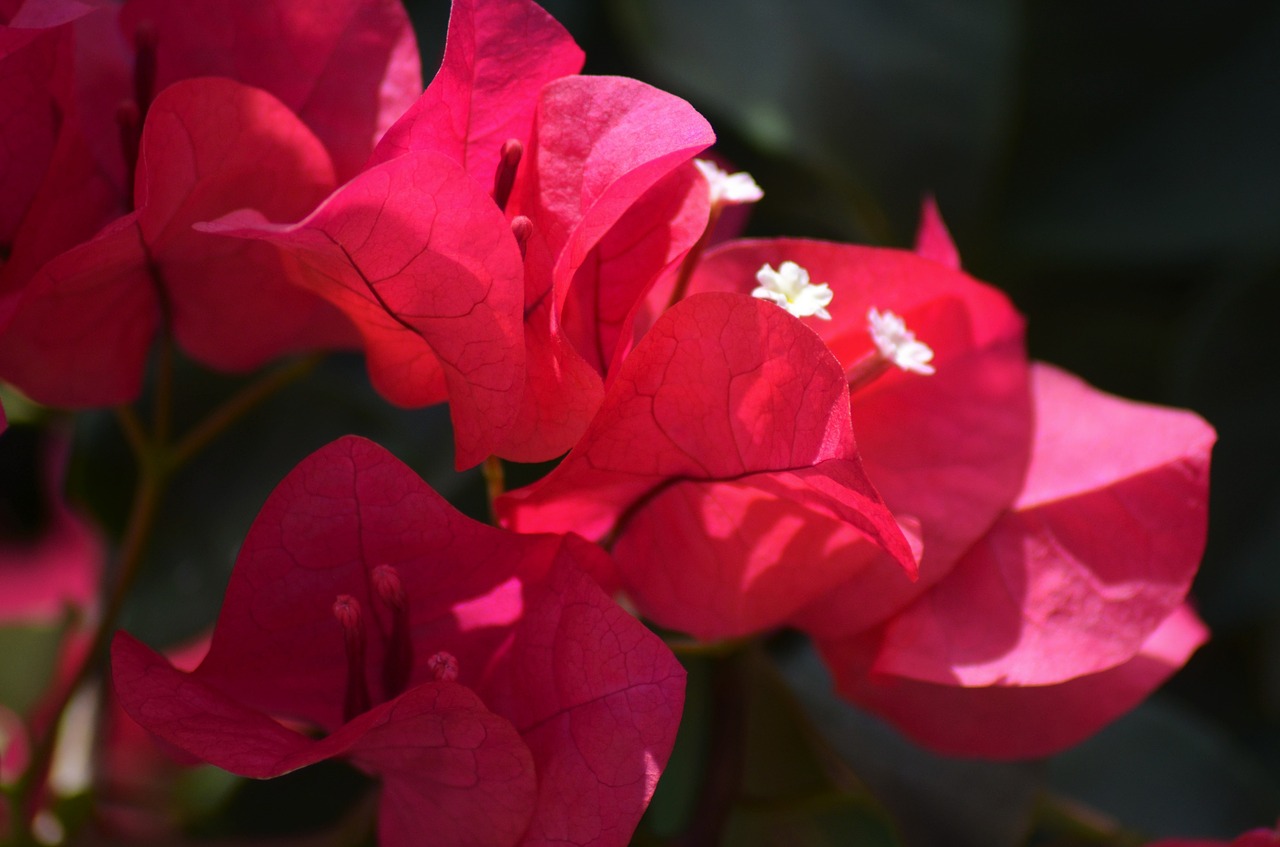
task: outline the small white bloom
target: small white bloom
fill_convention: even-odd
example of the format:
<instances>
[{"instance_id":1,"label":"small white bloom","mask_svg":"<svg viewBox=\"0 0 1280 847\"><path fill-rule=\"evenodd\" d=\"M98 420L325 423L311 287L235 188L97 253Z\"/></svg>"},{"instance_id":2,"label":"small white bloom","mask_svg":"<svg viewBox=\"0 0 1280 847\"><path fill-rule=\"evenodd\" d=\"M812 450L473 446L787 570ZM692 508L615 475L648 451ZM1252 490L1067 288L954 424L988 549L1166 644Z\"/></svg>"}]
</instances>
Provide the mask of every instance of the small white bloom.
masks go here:
<instances>
[{"instance_id":1,"label":"small white bloom","mask_svg":"<svg viewBox=\"0 0 1280 847\"><path fill-rule=\"evenodd\" d=\"M824 320L830 320L831 316L825 308L832 300L833 294L827 283L812 285L807 270L791 261L783 261L776 272L769 264L765 264L757 273L756 277L760 285L752 291L752 296L774 302L796 317L815 316Z\"/></svg>"},{"instance_id":2,"label":"small white bloom","mask_svg":"<svg viewBox=\"0 0 1280 847\"><path fill-rule=\"evenodd\" d=\"M880 312L872 306L867 313L869 331L876 346L882 356L903 370L927 375L935 373L935 368L928 363L933 359L934 352L928 345L916 340L915 334L906 328L903 319L891 311Z\"/></svg>"},{"instance_id":3,"label":"small white bloom","mask_svg":"<svg viewBox=\"0 0 1280 847\"><path fill-rule=\"evenodd\" d=\"M709 184L712 205L728 205L756 202L763 198L763 191L748 172L739 172L730 174L720 168L712 161L695 158L694 163Z\"/></svg>"}]
</instances>

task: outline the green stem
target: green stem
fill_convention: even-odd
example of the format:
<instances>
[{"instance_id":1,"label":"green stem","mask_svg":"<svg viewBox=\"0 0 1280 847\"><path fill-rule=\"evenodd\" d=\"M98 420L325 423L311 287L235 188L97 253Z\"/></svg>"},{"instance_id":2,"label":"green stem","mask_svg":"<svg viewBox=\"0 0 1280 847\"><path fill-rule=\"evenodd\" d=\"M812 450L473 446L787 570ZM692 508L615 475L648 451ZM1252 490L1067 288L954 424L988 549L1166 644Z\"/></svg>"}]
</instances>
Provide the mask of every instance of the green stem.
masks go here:
<instances>
[{"instance_id":1,"label":"green stem","mask_svg":"<svg viewBox=\"0 0 1280 847\"><path fill-rule=\"evenodd\" d=\"M183 465L202 450L218 436L264 401L284 387L310 373L324 359L321 354L292 361L272 371L237 393L181 438L170 453L170 466L174 469Z\"/></svg>"}]
</instances>

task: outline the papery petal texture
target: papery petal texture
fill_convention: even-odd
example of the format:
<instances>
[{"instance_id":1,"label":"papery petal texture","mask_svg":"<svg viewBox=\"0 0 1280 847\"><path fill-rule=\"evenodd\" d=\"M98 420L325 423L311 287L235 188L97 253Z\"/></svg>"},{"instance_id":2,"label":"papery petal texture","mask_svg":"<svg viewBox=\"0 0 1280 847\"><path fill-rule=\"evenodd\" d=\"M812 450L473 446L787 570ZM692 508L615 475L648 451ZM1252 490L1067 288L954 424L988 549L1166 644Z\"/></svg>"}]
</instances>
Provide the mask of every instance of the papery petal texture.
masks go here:
<instances>
[{"instance_id":1,"label":"papery petal texture","mask_svg":"<svg viewBox=\"0 0 1280 847\"><path fill-rule=\"evenodd\" d=\"M0 26L0 243L7 251L34 195L52 155L58 132L58 108L48 81L54 76L59 49L65 46L67 32L55 29L14 27L12 21L6 26ZM28 3L20 12L38 4Z\"/></svg>"},{"instance_id":2,"label":"papery petal texture","mask_svg":"<svg viewBox=\"0 0 1280 847\"><path fill-rule=\"evenodd\" d=\"M602 240L649 190L715 140L708 123L683 100L634 80L612 77L567 77L551 83L542 90L532 138L516 178L508 214L528 216L533 225L525 256L525 329L530 371L518 422L499 455L519 461L544 461L566 451L581 436L603 393L600 372L562 335L562 313L576 274ZM653 223L635 216L611 236L617 245L642 240ZM644 252L649 268L631 268L630 275L643 279L657 275L671 258L666 249ZM610 311L623 311L616 303Z\"/></svg>"},{"instance_id":3,"label":"papery petal texture","mask_svg":"<svg viewBox=\"0 0 1280 847\"><path fill-rule=\"evenodd\" d=\"M1023 491L1008 511L939 585L888 623L877 671L929 681L967 685L1045 685L1100 671L1126 661L1185 598L1197 570L1206 538L1209 458L1215 436L1211 427L1193 413L1141 404L1107 395L1055 368L1040 364L1034 371L1036 436L1032 460Z\"/></svg>"},{"instance_id":4,"label":"papery petal texture","mask_svg":"<svg viewBox=\"0 0 1280 847\"><path fill-rule=\"evenodd\" d=\"M353 332L342 316L322 300L283 281L283 262L273 248L193 231L192 224L250 203L276 218L304 214L332 188L332 169L322 145L271 94L227 80L202 78L172 85L153 104L144 134L137 188L137 211L114 222L92 239L53 259L11 299L8 323L0 337L0 372L46 404L77 407L125 402L137 395L149 345L167 314L178 343L196 359L223 370L246 370L288 351L349 345Z\"/></svg>"},{"instance_id":5,"label":"papery petal texture","mask_svg":"<svg viewBox=\"0 0 1280 847\"><path fill-rule=\"evenodd\" d=\"M413 30L402 4L393 0L329 0L323 3L298 3L287 0L261 0L251 3L222 0L194 0L177 4L163 0L128 0L120 24L130 40L141 23L156 31L157 87L162 88L178 80L201 76L223 76L269 91L295 113L323 143L333 159L339 181L351 177L364 165L381 134L415 101L421 89L421 73Z\"/></svg>"},{"instance_id":6,"label":"papery petal texture","mask_svg":"<svg viewBox=\"0 0 1280 847\"><path fill-rule=\"evenodd\" d=\"M522 267L519 251L505 218L475 182L454 162L434 152L404 155L368 170L341 188L304 220L290 225L272 224L250 209L199 227L206 231L265 241L278 246L294 263L290 279L340 307L363 336L371 380L386 398L402 406L428 405L448 398L455 427L458 467L470 467L490 454L512 424L520 401L524 369L524 345L521 335Z\"/></svg>"},{"instance_id":7,"label":"papery petal texture","mask_svg":"<svg viewBox=\"0 0 1280 847\"><path fill-rule=\"evenodd\" d=\"M379 821L382 845L419 845L424 837L441 844L515 844L533 809L536 780L531 754L509 722L489 712L473 693L459 684L435 682L419 685L355 718L318 740L284 726L194 675L178 671L165 659L126 634L117 635L112 654L115 689L132 717L161 739L208 762L244 776L268 779L335 756L345 756L385 781Z\"/></svg>"},{"instance_id":8,"label":"papery petal texture","mask_svg":"<svg viewBox=\"0 0 1280 847\"><path fill-rule=\"evenodd\" d=\"M539 90L554 79L578 73L585 57L568 33L546 12L530 0L498 0L494 2L456 0L452 5L443 64L426 90L383 136L369 164L377 164L408 152L434 151L454 159L483 186L492 185L503 143L512 138L522 142L529 137Z\"/></svg>"},{"instance_id":9,"label":"papery petal texture","mask_svg":"<svg viewBox=\"0 0 1280 847\"><path fill-rule=\"evenodd\" d=\"M268 777L333 756L345 756L383 781L379 831L383 844L545 844L565 842L617 847L626 845L671 750L683 700L684 671L660 640L606 597L587 573L608 574L603 552L574 537L511 534L465 518L384 449L353 436L333 443L301 463L270 496L241 549L207 658L189 675L126 635L118 636L113 650L116 687L123 705L139 723L182 750L246 776ZM375 706L346 720L343 695L351 668L344 649L344 629L334 617L335 596L366 615L363 682ZM393 690L382 670L398 655L393 612L377 584L381 568L393 569L404 600L404 632L413 644L403 694ZM432 661L442 651L453 657L457 681L438 680ZM329 734L318 740L283 725L277 718L319 727Z\"/></svg>"},{"instance_id":10,"label":"papery petal texture","mask_svg":"<svg viewBox=\"0 0 1280 847\"><path fill-rule=\"evenodd\" d=\"M481 692L494 709L512 720L533 752L538 772L538 807L522 846L570 844L598 847L625 847L648 803L673 746L683 704L685 671L664 644L601 592L573 558L561 554L547 578L525 593L525 611L506 661L509 673L495 674Z\"/></svg>"},{"instance_id":11,"label":"papery petal texture","mask_svg":"<svg viewBox=\"0 0 1280 847\"><path fill-rule=\"evenodd\" d=\"M706 638L745 634L776 624L799 605L852 575L885 549L907 570L916 564L900 530L863 473L852 439L843 372L818 337L780 309L749 297L720 294L689 298L666 312L624 362L588 432L561 465L545 479L498 502L504 523L521 531L568 529L616 541L615 555L623 585L644 612L658 622ZM799 584L781 595L770 594L776 582L761 577L772 566L794 571ZM805 555L821 550L823 558L801 562L784 556L792 543ZM737 535L738 520L751 511L747 537ZM748 545L756 551L747 559L742 554Z\"/></svg>"},{"instance_id":12,"label":"papery petal texture","mask_svg":"<svg viewBox=\"0 0 1280 847\"><path fill-rule=\"evenodd\" d=\"M865 637L818 644L825 660L836 676L838 693L886 717L919 743L946 754L1008 760L1047 756L1078 743L1133 708L1169 678L1207 638L1207 629L1185 605L1174 611L1128 661L1097 673L1077 677L1052 685L963 687L874 674L870 669L875 655L874 639Z\"/></svg>"},{"instance_id":13,"label":"papery petal texture","mask_svg":"<svg viewBox=\"0 0 1280 847\"><path fill-rule=\"evenodd\" d=\"M631 348L631 328L637 311L645 302L645 295L660 276L676 267L698 241L707 224L711 204L702 179L692 165L681 166L646 192L599 242L573 276L560 320L564 335L572 342L576 351L600 374L606 377Z\"/></svg>"},{"instance_id":14,"label":"papery petal texture","mask_svg":"<svg viewBox=\"0 0 1280 847\"><path fill-rule=\"evenodd\" d=\"M913 581L887 556L801 611L792 622L813 633L829 636L855 633L887 618L948 573L960 556L988 528L1019 492L1030 450L1032 421L1028 368L1023 345L1023 321L1003 294L957 271L903 251L794 239L729 242L709 252L691 280L690 291L752 291L760 267L793 261L832 287L831 321L807 319L803 322L820 336L848 371L876 350L867 323L868 309L892 310L934 351L935 374L924 376L890 368L870 384L856 388L851 397L852 421L865 471L896 517L921 529L923 550L918 579Z\"/></svg>"},{"instance_id":15,"label":"papery petal texture","mask_svg":"<svg viewBox=\"0 0 1280 847\"><path fill-rule=\"evenodd\" d=\"M1068 374L1040 364L1033 371L1036 417L1035 448L1022 494L944 579L881 627L854 638L819 641L843 694L885 714L927 744L949 752L1006 758L1046 755L1081 739L1135 704L1179 667L1207 636L1204 628L1182 604L1204 549L1211 427L1192 413L1122 400L1096 391Z\"/></svg>"}]
</instances>

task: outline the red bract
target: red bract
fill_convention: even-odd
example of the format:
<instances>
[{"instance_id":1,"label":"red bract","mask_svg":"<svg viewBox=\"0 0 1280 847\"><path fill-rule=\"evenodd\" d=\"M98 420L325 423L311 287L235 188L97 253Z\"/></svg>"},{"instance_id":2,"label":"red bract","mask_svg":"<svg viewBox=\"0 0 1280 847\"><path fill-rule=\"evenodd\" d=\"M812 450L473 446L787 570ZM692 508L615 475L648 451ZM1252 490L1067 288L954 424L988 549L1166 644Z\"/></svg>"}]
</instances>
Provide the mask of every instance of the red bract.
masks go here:
<instances>
[{"instance_id":1,"label":"red bract","mask_svg":"<svg viewBox=\"0 0 1280 847\"><path fill-rule=\"evenodd\" d=\"M343 756L382 780L381 844L626 844L674 742L683 696L683 671L659 640L604 596L583 571L601 568L601 553L575 537L513 535L466 520L384 449L349 437L320 450L292 472L269 498L241 550L207 659L187 675L127 635L118 636L113 651L115 685L123 706L146 728L184 751L243 775L268 778L332 756ZM284 727L275 717L315 727L326 735L318 738Z\"/></svg>"},{"instance_id":2,"label":"red bract","mask_svg":"<svg viewBox=\"0 0 1280 847\"><path fill-rule=\"evenodd\" d=\"M958 271L902 251L793 239L730 242L708 253L691 281L690 290L751 292L761 265L792 261L807 269L815 282L828 283L833 293L829 321L807 319L805 324L818 333L856 384L851 396L853 426L865 472L896 517L922 534L923 551L918 580L911 580L889 556L867 566L847 583L824 593L792 619L808 631L826 634L855 633L886 618L943 577L1016 495L1025 471L1031 436L1031 413L1022 319L1002 294ZM909 373L876 362L867 316L870 308L896 313L934 352L932 376ZM871 361L873 382L853 375L866 370Z\"/></svg>"},{"instance_id":3,"label":"red bract","mask_svg":"<svg viewBox=\"0 0 1280 847\"><path fill-rule=\"evenodd\" d=\"M521 163L507 211L531 220L525 267L525 327L530 372L516 428L498 452L505 457L521 461L546 460L566 451L582 434L603 393L602 372L614 356L590 325L578 329L574 341L561 327L573 287L578 308L588 300L612 322L629 312L628 299L638 299L656 276L691 247L705 226L705 214L697 204L692 215L683 211L706 191L693 179L669 176L715 140L708 123L684 101L634 80L608 77L571 77L551 83L542 92L530 145ZM617 289L588 264L606 265L634 245L626 275ZM645 197L645 215L627 215ZM671 217L657 223L648 215L659 212ZM586 355L573 344L575 340L588 349Z\"/></svg>"},{"instance_id":4,"label":"red bract","mask_svg":"<svg viewBox=\"0 0 1280 847\"><path fill-rule=\"evenodd\" d=\"M613 351L599 351L591 325L577 333L592 349L593 367L559 329L560 315L575 275L606 236L612 237L597 265L613 262L615 253L626 253L626 277L610 288L607 332L619 322L647 282L695 239L702 225L687 209L690 180L664 178L713 138L705 121L683 101L631 79L559 77L577 71L582 53L552 18L525 0L505 0L490 4L457 3L453 13L443 67L426 92L374 152L375 165L332 197L314 215L292 227L273 226L248 213L214 222L207 230L273 242L297 262L292 280L323 295L343 309L364 335L372 379L382 394L399 405L424 405L449 398L457 436L457 466L470 466L492 453L519 460L545 460L565 451L581 432L602 395L602 372ZM626 214L649 190L661 191L635 216ZM580 283L596 298L596 276ZM533 61L539 46L548 54Z\"/></svg>"},{"instance_id":5,"label":"red bract","mask_svg":"<svg viewBox=\"0 0 1280 847\"><path fill-rule=\"evenodd\" d=\"M576 77L583 55L566 32L540 8L527 0L459 1L454 4L442 67L422 97L386 135L371 160L382 163L407 153L431 151L452 158L482 185L493 185L493 200L511 219L527 258L520 287L527 376L509 392L520 413L511 426L489 427L476 441L477 459L490 452L519 461L543 461L565 452L580 435L603 394L602 381L627 312L656 274L693 244L705 224L706 211L687 174L672 173L714 139L708 125L686 102L631 79ZM465 411L454 411L458 432L483 430L485 421Z\"/></svg>"},{"instance_id":6,"label":"red bract","mask_svg":"<svg viewBox=\"0 0 1280 847\"><path fill-rule=\"evenodd\" d=\"M122 288L122 276L138 277L138 222L148 243L159 226L169 228L170 264L188 262L185 279L149 283L152 289L186 285L186 297L162 291L174 301L177 334L195 358L216 368L236 370L258 366L283 350L348 344L353 335L325 305L303 292L287 290L278 270L263 274L264 260L228 257L230 240L189 242L189 223L250 205L287 221L302 216L332 187L334 160L339 179L350 175L368 157L378 134L415 98L420 79L413 34L402 8L393 0L344 0L319 7L280 0L249 4L210 0L179 4L135 0L101 7L59 27L44 41L32 43L0 66L0 75L16 67L18 114L34 140L50 134L23 116L56 113L57 139L18 151L0 174L0 187L14 199L14 222L0 221L0 236L10 253L0 273L0 322L15 322L0 371L45 402L77 406L117 403L136 396L140 361L167 306L132 286ZM277 97L248 117L243 109L188 96L161 97L171 83L209 73L248 81ZM195 137L174 136L174 125L157 131L141 120L157 100L191 124ZM250 127L274 142L256 171L246 172L256 139ZM56 36L58 51L41 60L33 50ZM139 139L150 139L149 161L138 161ZM211 255L238 270L216 267L201 275ZM300 148L286 153L278 148L291 133ZM264 321L260 305L269 302L273 319ZM22 168L44 175L36 186ZM273 170L291 155L294 161L277 173ZM229 138L208 137L225 129Z\"/></svg>"},{"instance_id":7,"label":"red bract","mask_svg":"<svg viewBox=\"0 0 1280 847\"><path fill-rule=\"evenodd\" d=\"M479 186L454 162L436 153L422 152L403 155L368 170L338 190L313 213L295 225L272 224L257 211L238 213L199 228L205 231L267 241L279 247L291 261L290 278L342 308L363 335L371 380L383 395L402 406L428 405L448 398L456 432L458 468L481 462L511 425L517 411L524 370L524 348L521 333L521 258L506 220Z\"/></svg>"},{"instance_id":8,"label":"red bract","mask_svg":"<svg viewBox=\"0 0 1280 847\"><path fill-rule=\"evenodd\" d=\"M491 185L501 159L501 148L508 139L528 139L539 92L544 85L560 77L578 73L585 57L570 35L547 13L529 0L455 0L452 6L445 52L439 71L425 91L382 137L369 164L373 165L412 151L435 151L455 160L482 185Z\"/></svg>"},{"instance_id":9,"label":"red bract","mask_svg":"<svg viewBox=\"0 0 1280 847\"><path fill-rule=\"evenodd\" d=\"M712 294L686 299L663 315L623 363L586 435L555 471L541 481L498 502L505 523L522 531L575 530L596 538L610 537L623 585L644 613L658 622L706 638L742 635L777 625L804 605L852 576L885 551L908 573L916 566L907 542L864 474L853 442L843 370L815 334L776 306L746 297Z\"/></svg>"},{"instance_id":10,"label":"red bract","mask_svg":"<svg viewBox=\"0 0 1280 847\"><path fill-rule=\"evenodd\" d=\"M1182 603L1199 562L1205 539L1209 453L1215 436L1210 426L1192 413L1143 405L1102 394L1063 372L1041 365L1032 372L1037 427L1030 467L1019 497L941 582L882 626L853 638L819 641L843 694L888 716L922 742L947 752L1003 758L1043 755L1075 743L1133 706L1185 662L1206 636L1205 629Z\"/></svg>"},{"instance_id":11,"label":"red bract","mask_svg":"<svg viewBox=\"0 0 1280 847\"><path fill-rule=\"evenodd\" d=\"M223 76L269 91L288 107L321 141L333 160L338 181L345 181L361 169L380 137L413 103L422 90L421 68L413 29L400 0L327 0L323 3L300 3L295 0L258 0L250 3L225 0L189 0L178 5L167 0L127 0L121 16L121 27L131 42L136 39L139 26L154 30L157 91L178 80L204 76Z\"/></svg>"},{"instance_id":12,"label":"red bract","mask_svg":"<svg viewBox=\"0 0 1280 847\"><path fill-rule=\"evenodd\" d=\"M4 140L0 147L0 245L8 248L37 189L50 159L58 132L58 109L55 85L51 84L60 51L66 49L70 28L63 25L89 13L94 7L72 0L28 0L22 4L9 3L0 7L0 97L0 123Z\"/></svg>"},{"instance_id":13,"label":"red bract","mask_svg":"<svg viewBox=\"0 0 1280 847\"><path fill-rule=\"evenodd\" d=\"M105 405L127 401L137 394L150 344L166 315L178 343L195 358L222 369L243 371L289 350L344 345L353 333L340 314L316 298L284 283L281 258L269 247L195 232L190 225L249 203L275 218L289 218L309 211L332 187L332 167L323 147L285 106L266 92L218 78L180 82L166 89L152 105L142 140L135 212L117 220L92 239L49 262L19 293L13 314L0 339L0 365L5 375L43 402L66 406Z\"/></svg>"}]
</instances>

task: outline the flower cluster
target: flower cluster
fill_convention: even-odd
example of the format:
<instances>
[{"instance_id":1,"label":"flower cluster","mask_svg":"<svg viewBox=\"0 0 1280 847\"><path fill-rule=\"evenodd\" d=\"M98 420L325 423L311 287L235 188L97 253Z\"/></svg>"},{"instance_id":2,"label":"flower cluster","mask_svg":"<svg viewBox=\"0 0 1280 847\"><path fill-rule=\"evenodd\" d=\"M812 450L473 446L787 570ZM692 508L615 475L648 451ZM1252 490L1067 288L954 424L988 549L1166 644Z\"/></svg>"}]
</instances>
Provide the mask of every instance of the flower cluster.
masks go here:
<instances>
[{"instance_id":1,"label":"flower cluster","mask_svg":"<svg viewBox=\"0 0 1280 847\"><path fill-rule=\"evenodd\" d=\"M684 695L684 671L661 640L614 600L624 596L638 617L703 641L753 638L788 626L813 638L843 694L940 751L1004 759L1042 756L1075 743L1139 702L1185 661L1207 636L1185 599L1204 545L1211 428L1194 414L1116 399L1026 355L1022 319L1003 294L969 277L931 206L915 252L792 239L718 240L721 211L764 196L751 178L694 158L715 141L708 123L682 99L627 78L579 76L584 56L568 34L531 0L454 0L442 67L423 91L412 29L396 0L131 1L94 7L70 0L26 0L0 31L0 107L19 144L0 158L0 376L42 404L75 409L130 404L141 395L149 358L170 343L214 371L248 372L292 353L359 348L377 392L398 407L449 402L457 468L565 458L541 480L495 499L496 528L466 519L395 458L372 442L347 437L306 458L268 498L241 549L206 657L186 671L125 633L111 647L114 692L129 715L170 747L243 776L268 778L339 756L381 780L380 844L626 845L672 749ZM0 573L6 584L47 573L46 588L99 571L96 544L66 568L49 545L73 543L62 511L47 543ZM47 601L26 589L0 595L0 604Z\"/></svg>"}]
</instances>

